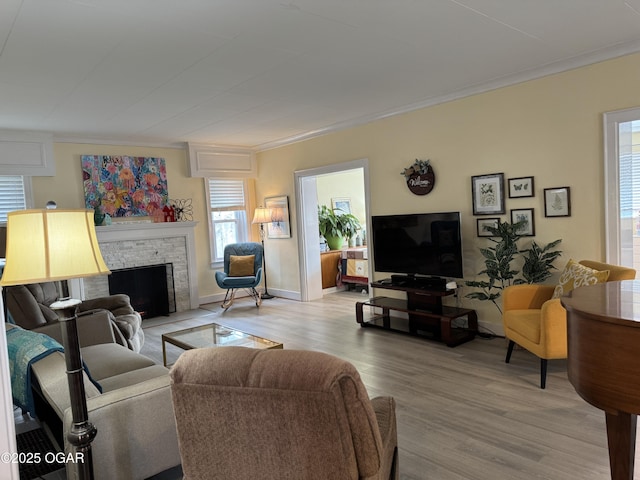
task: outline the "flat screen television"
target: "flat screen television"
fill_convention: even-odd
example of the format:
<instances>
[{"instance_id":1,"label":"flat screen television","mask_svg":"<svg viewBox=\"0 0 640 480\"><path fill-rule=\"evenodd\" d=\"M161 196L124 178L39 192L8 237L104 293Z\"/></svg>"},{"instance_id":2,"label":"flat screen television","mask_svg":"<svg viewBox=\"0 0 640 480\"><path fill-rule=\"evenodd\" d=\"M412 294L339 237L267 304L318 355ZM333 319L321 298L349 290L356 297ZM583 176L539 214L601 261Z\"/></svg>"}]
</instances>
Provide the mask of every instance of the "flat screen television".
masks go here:
<instances>
[{"instance_id":1,"label":"flat screen television","mask_svg":"<svg viewBox=\"0 0 640 480\"><path fill-rule=\"evenodd\" d=\"M448 212L446 213L428 213L376 216L372 216L372 235L371 239L375 271L384 272L441 277L463 278L462 242L461 237L461 217L459 212Z\"/></svg>"}]
</instances>

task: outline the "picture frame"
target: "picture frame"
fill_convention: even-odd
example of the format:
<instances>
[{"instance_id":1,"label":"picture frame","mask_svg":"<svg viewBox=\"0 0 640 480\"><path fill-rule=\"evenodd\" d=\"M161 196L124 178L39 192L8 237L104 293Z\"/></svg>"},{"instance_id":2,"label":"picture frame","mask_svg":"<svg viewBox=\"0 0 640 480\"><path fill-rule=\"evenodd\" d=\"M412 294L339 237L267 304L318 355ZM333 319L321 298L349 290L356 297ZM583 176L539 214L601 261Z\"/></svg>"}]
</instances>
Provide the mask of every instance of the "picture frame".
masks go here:
<instances>
[{"instance_id":1,"label":"picture frame","mask_svg":"<svg viewBox=\"0 0 640 480\"><path fill-rule=\"evenodd\" d=\"M351 199L347 197L340 197L336 198L332 198L331 201L333 211L338 210L343 213L350 214L351 212Z\"/></svg>"},{"instance_id":2,"label":"picture frame","mask_svg":"<svg viewBox=\"0 0 640 480\"><path fill-rule=\"evenodd\" d=\"M485 228L489 226L497 228L500 222L500 218L496 217L490 218L481 218L477 219L477 237L490 237L494 236L490 231Z\"/></svg>"},{"instance_id":3,"label":"picture frame","mask_svg":"<svg viewBox=\"0 0 640 480\"><path fill-rule=\"evenodd\" d=\"M472 188L473 215L486 215L505 214L504 182L504 173L494 173L485 175L471 176Z\"/></svg>"},{"instance_id":4,"label":"picture frame","mask_svg":"<svg viewBox=\"0 0 640 480\"><path fill-rule=\"evenodd\" d=\"M266 224L267 234L268 238L278 239L291 238L290 225L289 203L287 195L265 197L265 207L272 211L272 222Z\"/></svg>"},{"instance_id":5,"label":"picture frame","mask_svg":"<svg viewBox=\"0 0 640 480\"><path fill-rule=\"evenodd\" d=\"M517 234L523 236L535 236L534 212L534 208L526 208L524 209L513 209L510 211L511 215L511 223L514 224L522 220L526 220L526 224L522 228L518 229Z\"/></svg>"},{"instance_id":6,"label":"picture frame","mask_svg":"<svg viewBox=\"0 0 640 480\"><path fill-rule=\"evenodd\" d=\"M570 187L564 186L565 187L544 188L545 217L567 217L571 216L571 210Z\"/></svg>"},{"instance_id":7,"label":"picture frame","mask_svg":"<svg viewBox=\"0 0 640 480\"><path fill-rule=\"evenodd\" d=\"M508 179L509 195L508 193L509 198L516 198L533 197L535 196L534 185L534 179L533 175L528 177L524 177L512 178Z\"/></svg>"}]
</instances>

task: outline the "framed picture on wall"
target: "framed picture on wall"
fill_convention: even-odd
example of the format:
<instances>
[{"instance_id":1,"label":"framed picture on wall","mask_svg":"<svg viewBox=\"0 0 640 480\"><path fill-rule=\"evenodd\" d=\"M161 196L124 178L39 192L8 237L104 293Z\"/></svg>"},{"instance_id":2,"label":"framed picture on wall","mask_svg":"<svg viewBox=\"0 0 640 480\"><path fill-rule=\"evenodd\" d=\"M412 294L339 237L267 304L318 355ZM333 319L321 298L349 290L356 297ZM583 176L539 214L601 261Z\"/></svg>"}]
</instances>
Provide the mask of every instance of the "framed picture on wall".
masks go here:
<instances>
[{"instance_id":1,"label":"framed picture on wall","mask_svg":"<svg viewBox=\"0 0 640 480\"><path fill-rule=\"evenodd\" d=\"M528 208L526 209L511 209L511 223L514 224L520 222L524 222L522 226L517 230L517 234L523 236L535 236L534 215L534 208Z\"/></svg>"},{"instance_id":2,"label":"framed picture on wall","mask_svg":"<svg viewBox=\"0 0 640 480\"><path fill-rule=\"evenodd\" d=\"M512 178L508 179L509 193L509 198L533 197L535 196L534 187L534 177L521 177L519 178Z\"/></svg>"},{"instance_id":3,"label":"framed picture on wall","mask_svg":"<svg viewBox=\"0 0 640 480\"><path fill-rule=\"evenodd\" d=\"M486 227L494 228L498 228L500 222L500 218L496 217L497 218L481 218L477 219L477 237L491 237L495 235Z\"/></svg>"},{"instance_id":4,"label":"framed picture on wall","mask_svg":"<svg viewBox=\"0 0 640 480\"><path fill-rule=\"evenodd\" d=\"M472 176L472 189L473 215L478 215L505 214L504 183L504 173L491 174L476 176Z\"/></svg>"},{"instance_id":5,"label":"framed picture on wall","mask_svg":"<svg viewBox=\"0 0 640 480\"><path fill-rule=\"evenodd\" d=\"M163 158L149 157L115 156L99 155L82 155L81 159L85 197L85 207L92 210L97 208L104 214L109 214L112 218L151 217L159 217L164 218L163 207L169 203L168 190L166 175L166 163Z\"/></svg>"},{"instance_id":6,"label":"framed picture on wall","mask_svg":"<svg viewBox=\"0 0 640 480\"><path fill-rule=\"evenodd\" d=\"M566 186L567 187L546 188L544 191L545 217L567 217L571 215L570 187Z\"/></svg>"},{"instance_id":7,"label":"framed picture on wall","mask_svg":"<svg viewBox=\"0 0 640 480\"><path fill-rule=\"evenodd\" d=\"M332 204L332 208L335 212L337 209L341 213L351 214L351 198L341 197L339 198L332 198L331 200Z\"/></svg>"},{"instance_id":8,"label":"framed picture on wall","mask_svg":"<svg viewBox=\"0 0 640 480\"><path fill-rule=\"evenodd\" d=\"M290 222L288 198L288 195L282 195L265 198L265 207L271 210L271 216L272 222L266 224L268 238L291 238L290 227Z\"/></svg>"}]
</instances>

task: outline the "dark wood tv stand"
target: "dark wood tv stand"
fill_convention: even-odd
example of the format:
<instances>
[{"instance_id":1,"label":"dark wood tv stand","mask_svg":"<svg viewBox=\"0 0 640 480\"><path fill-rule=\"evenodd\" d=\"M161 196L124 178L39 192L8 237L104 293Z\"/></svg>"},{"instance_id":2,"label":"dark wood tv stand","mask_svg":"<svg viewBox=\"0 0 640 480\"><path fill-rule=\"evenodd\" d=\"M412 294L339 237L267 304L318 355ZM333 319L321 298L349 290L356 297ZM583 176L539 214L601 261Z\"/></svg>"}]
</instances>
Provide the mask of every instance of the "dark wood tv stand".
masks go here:
<instances>
[{"instance_id":1,"label":"dark wood tv stand","mask_svg":"<svg viewBox=\"0 0 640 480\"><path fill-rule=\"evenodd\" d=\"M356 303L356 321L363 327L376 327L425 337L444 342L449 348L474 339L478 331L477 315L475 310L448 306L442 304L442 297L454 294L455 290L430 290L426 287L415 286L408 284L392 284L390 280L386 279L381 281L371 283L371 287L406 292L406 300L381 296L372 298L365 301ZM363 306L370 306L382 309L382 314L373 316L365 321L363 313ZM452 320L467 316L467 328L452 327ZM389 314L392 310L409 314L407 319L393 317Z\"/></svg>"}]
</instances>

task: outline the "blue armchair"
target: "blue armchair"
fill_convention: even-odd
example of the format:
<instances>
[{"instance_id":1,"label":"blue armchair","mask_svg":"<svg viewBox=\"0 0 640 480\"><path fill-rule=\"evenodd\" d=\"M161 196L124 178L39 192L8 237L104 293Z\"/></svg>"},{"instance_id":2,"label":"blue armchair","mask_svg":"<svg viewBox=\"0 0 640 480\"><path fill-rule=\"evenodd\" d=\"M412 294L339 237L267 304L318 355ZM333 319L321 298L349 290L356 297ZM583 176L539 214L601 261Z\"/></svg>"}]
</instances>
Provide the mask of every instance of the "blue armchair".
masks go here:
<instances>
[{"instance_id":1,"label":"blue armchair","mask_svg":"<svg viewBox=\"0 0 640 480\"><path fill-rule=\"evenodd\" d=\"M235 297L236 289L245 289L255 301L257 307L259 307L262 301L261 294L254 288L260 284L262 278L263 248L261 243L242 243L228 244L224 250L224 271L216 271L214 276L219 287L227 290L221 307L226 310L233 304Z\"/></svg>"}]
</instances>

